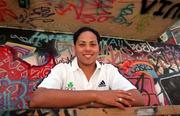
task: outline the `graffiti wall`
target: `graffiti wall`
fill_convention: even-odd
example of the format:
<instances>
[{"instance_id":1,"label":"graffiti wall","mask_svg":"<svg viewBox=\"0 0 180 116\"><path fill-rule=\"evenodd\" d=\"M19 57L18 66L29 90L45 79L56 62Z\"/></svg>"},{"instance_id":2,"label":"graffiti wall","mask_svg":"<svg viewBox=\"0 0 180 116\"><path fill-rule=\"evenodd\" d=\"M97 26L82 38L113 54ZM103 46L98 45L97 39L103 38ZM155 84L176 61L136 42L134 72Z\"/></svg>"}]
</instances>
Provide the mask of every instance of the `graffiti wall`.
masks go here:
<instances>
[{"instance_id":1,"label":"graffiti wall","mask_svg":"<svg viewBox=\"0 0 180 116\"><path fill-rule=\"evenodd\" d=\"M146 105L155 105L180 104L179 98L180 94L178 90L180 87L179 75L180 77L180 47L177 45L180 43L179 39L179 26L168 28L169 27L179 20L180 14L179 10L180 4L179 0L96 0L0 0L0 109L4 110L9 109L28 109L28 103L31 98L32 91L36 88L36 85L42 81L48 74L51 68L58 63L63 62L69 63L74 56L74 53L72 47L72 33L78 28L82 26L89 26L95 28L102 36L100 44L101 50L98 60L107 63L111 63L117 67L118 67L120 73L132 82L139 90L143 94ZM155 43L158 37L160 43ZM162 33L163 35L159 38Z\"/></svg>"},{"instance_id":2,"label":"graffiti wall","mask_svg":"<svg viewBox=\"0 0 180 116\"><path fill-rule=\"evenodd\" d=\"M0 0L0 25L10 27L18 27L28 29L37 29L50 31L65 32L69 32L71 33L81 26L86 25L90 26L96 29L104 36L109 36L126 38L134 40L149 40L153 41L157 39L166 29L179 19L180 9L180 1L178 0ZM23 8L23 1L26 5L25 1L29 1L29 4L27 4L27 8Z\"/></svg>"},{"instance_id":3,"label":"graffiti wall","mask_svg":"<svg viewBox=\"0 0 180 116\"><path fill-rule=\"evenodd\" d=\"M15 109L28 108L28 102L31 98L32 91L34 90L37 84L41 82L43 78L47 76L50 70L54 65L58 63L63 62L69 63L74 55L72 47L72 34L40 31L27 30L14 28L9 28L1 27L0 30L0 83L0 109ZM176 104L180 104L179 98L180 96L179 90L180 86L179 75L180 77L180 46L176 45L172 46L160 43L142 41L126 40L121 38L106 36L101 37L100 45L101 51L99 55L98 60L102 62L111 63L117 67L118 67L120 73L132 82L144 96L144 100L146 103L146 105L157 105Z\"/></svg>"},{"instance_id":4,"label":"graffiti wall","mask_svg":"<svg viewBox=\"0 0 180 116\"><path fill-rule=\"evenodd\" d=\"M175 24L168 28L167 29L157 40L158 40L158 42L169 44L174 45L180 45L180 20L178 20Z\"/></svg>"}]
</instances>

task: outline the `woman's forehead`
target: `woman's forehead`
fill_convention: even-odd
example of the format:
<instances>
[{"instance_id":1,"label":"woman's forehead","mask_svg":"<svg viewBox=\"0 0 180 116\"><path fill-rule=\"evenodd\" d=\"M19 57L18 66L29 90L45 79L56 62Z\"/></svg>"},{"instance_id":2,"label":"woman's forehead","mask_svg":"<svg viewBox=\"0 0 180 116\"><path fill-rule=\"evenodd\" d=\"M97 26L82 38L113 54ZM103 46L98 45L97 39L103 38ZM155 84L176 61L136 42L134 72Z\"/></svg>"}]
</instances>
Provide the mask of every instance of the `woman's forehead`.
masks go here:
<instances>
[{"instance_id":1,"label":"woman's forehead","mask_svg":"<svg viewBox=\"0 0 180 116\"><path fill-rule=\"evenodd\" d=\"M96 35L92 32L88 31L81 33L78 38L80 40L84 40L82 39L87 40L88 39L97 40L97 39Z\"/></svg>"}]
</instances>

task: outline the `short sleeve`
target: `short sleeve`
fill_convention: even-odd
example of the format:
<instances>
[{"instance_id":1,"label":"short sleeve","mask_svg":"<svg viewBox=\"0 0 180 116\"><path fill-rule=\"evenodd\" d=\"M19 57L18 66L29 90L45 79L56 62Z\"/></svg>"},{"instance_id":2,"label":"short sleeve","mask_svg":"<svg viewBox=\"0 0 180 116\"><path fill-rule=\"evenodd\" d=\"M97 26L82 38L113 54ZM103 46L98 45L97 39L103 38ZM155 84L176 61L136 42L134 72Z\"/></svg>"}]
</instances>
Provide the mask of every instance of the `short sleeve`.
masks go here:
<instances>
[{"instance_id":1,"label":"short sleeve","mask_svg":"<svg viewBox=\"0 0 180 116\"><path fill-rule=\"evenodd\" d=\"M136 89L136 87L128 80L120 74L117 68L112 65L111 65L109 70L110 70L111 75L109 76L111 76L110 79L110 88L113 90L123 90L128 91L126 90Z\"/></svg>"},{"instance_id":2,"label":"short sleeve","mask_svg":"<svg viewBox=\"0 0 180 116\"><path fill-rule=\"evenodd\" d=\"M65 64L59 64L57 65L51 69L51 70L48 76L45 78L44 79L40 84L38 87L38 88L41 87L52 89L62 89L62 84L64 79L62 78L66 76L63 76L67 74L66 73L64 66L63 65Z\"/></svg>"}]
</instances>

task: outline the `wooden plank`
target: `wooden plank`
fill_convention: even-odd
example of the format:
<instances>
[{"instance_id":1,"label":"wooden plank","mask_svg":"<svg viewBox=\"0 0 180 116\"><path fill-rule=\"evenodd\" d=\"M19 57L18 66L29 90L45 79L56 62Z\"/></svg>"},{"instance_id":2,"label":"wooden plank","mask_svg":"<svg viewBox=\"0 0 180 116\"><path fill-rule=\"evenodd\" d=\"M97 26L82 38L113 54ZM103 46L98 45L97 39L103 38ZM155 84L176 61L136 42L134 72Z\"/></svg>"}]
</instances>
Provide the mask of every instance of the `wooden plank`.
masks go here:
<instances>
[{"instance_id":1,"label":"wooden plank","mask_svg":"<svg viewBox=\"0 0 180 116\"><path fill-rule=\"evenodd\" d=\"M123 110L116 108L93 108L79 109L75 108L63 109L59 109L59 111L57 111L59 115L60 116L68 116L66 115L73 116L136 116L153 115L171 115L180 114L180 105L170 105L166 106L160 106L154 107L156 106L137 107L125 108L127 109ZM34 109L33 115L37 116L41 115L37 112L41 112L41 114L46 113L47 115L45 116L51 116L53 113L53 109L43 109L45 110Z\"/></svg>"},{"instance_id":2,"label":"wooden plank","mask_svg":"<svg viewBox=\"0 0 180 116\"><path fill-rule=\"evenodd\" d=\"M180 114L180 105L170 105L166 106L150 107L135 107L127 108L126 110L122 110L117 108L108 108L102 109L104 108L95 109L93 108L89 109L85 109L81 110L77 109L77 115L80 116L96 116L94 115L101 116L118 116L122 115L123 116L130 116L141 115L141 116L149 114L150 115L167 115Z\"/></svg>"}]
</instances>

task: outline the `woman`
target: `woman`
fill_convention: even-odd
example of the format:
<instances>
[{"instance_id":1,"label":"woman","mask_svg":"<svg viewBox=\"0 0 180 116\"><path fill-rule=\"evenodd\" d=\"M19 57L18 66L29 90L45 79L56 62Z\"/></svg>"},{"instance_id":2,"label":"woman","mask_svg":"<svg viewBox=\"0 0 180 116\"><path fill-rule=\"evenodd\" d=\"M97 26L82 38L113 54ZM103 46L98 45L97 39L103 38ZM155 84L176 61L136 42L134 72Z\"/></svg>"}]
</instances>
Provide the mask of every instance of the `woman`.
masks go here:
<instances>
[{"instance_id":1,"label":"woman","mask_svg":"<svg viewBox=\"0 0 180 116\"><path fill-rule=\"evenodd\" d=\"M81 27L78 31L74 33L73 37L74 41L74 49L76 57L69 64L61 63L57 64L54 68L52 68L50 73L47 78L46 77L35 92L34 90L33 96L30 103L30 107L83 107L109 107L109 106L113 107L117 107L123 109L126 107L136 106L140 106L144 105L144 101L142 96L138 90L125 78L119 73L117 68L110 64L104 64L97 61L97 58L99 54L99 45L100 37L99 33L95 30L91 28L87 27Z\"/></svg>"}]
</instances>

